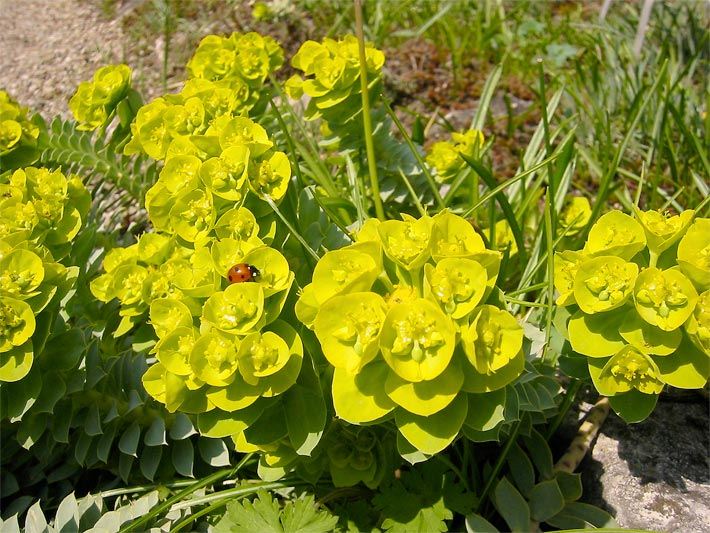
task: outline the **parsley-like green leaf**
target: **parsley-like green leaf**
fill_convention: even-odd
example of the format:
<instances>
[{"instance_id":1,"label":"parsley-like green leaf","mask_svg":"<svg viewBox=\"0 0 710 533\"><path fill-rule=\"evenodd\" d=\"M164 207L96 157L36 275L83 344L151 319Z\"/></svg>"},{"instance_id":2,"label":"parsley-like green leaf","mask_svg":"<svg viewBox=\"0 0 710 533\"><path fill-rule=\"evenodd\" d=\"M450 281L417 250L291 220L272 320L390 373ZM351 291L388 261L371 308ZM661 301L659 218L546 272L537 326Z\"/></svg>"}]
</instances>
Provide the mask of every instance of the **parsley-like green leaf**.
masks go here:
<instances>
[{"instance_id":1,"label":"parsley-like green leaf","mask_svg":"<svg viewBox=\"0 0 710 533\"><path fill-rule=\"evenodd\" d=\"M406 532L446 532L448 527L445 521L454 518L452 509L460 513L469 512L475 497L465 491L462 486L451 479L451 473L437 462L427 462L416 468L403 473L401 478L381 488L381 492L373 499L375 505L382 511L385 518L382 524L383 530L393 533Z\"/></svg>"},{"instance_id":2,"label":"parsley-like green leaf","mask_svg":"<svg viewBox=\"0 0 710 533\"><path fill-rule=\"evenodd\" d=\"M286 503L282 509L277 501L266 492L260 490L253 501L237 501L229 503L225 514L215 527L215 533L326 533L332 531L339 519L326 510L317 508L313 496L309 495Z\"/></svg>"}]
</instances>

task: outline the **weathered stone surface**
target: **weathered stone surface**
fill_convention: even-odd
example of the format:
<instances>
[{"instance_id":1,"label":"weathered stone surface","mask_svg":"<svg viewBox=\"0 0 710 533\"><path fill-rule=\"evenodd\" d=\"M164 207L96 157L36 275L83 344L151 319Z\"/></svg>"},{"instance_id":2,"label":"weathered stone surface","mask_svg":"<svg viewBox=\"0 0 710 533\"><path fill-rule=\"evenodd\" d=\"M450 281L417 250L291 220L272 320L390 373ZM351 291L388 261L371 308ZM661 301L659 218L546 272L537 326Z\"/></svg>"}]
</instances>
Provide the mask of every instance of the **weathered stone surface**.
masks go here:
<instances>
[{"instance_id":1,"label":"weathered stone surface","mask_svg":"<svg viewBox=\"0 0 710 533\"><path fill-rule=\"evenodd\" d=\"M671 532L710 532L710 413L707 404L698 395L695 402L660 401L651 416L640 424L628 425L613 413L609 416L592 450L577 470L582 473L584 486L584 500L605 509L615 516L622 527Z\"/></svg>"}]
</instances>

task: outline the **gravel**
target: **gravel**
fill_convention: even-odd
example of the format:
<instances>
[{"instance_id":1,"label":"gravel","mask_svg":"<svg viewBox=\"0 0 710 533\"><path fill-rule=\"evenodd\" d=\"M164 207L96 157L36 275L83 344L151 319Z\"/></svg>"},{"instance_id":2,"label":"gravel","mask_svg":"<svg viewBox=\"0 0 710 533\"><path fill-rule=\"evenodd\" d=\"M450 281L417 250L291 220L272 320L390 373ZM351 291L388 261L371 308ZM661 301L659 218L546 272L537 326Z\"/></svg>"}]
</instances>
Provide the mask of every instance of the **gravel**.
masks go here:
<instances>
[{"instance_id":1,"label":"gravel","mask_svg":"<svg viewBox=\"0 0 710 533\"><path fill-rule=\"evenodd\" d=\"M80 81L89 79L97 68L106 64L123 61L125 40L117 23L103 18L99 9L94 4L72 0L0 0L0 86L23 105L49 119L58 114L66 118L70 116L67 103Z\"/></svg>"}]
</instances>

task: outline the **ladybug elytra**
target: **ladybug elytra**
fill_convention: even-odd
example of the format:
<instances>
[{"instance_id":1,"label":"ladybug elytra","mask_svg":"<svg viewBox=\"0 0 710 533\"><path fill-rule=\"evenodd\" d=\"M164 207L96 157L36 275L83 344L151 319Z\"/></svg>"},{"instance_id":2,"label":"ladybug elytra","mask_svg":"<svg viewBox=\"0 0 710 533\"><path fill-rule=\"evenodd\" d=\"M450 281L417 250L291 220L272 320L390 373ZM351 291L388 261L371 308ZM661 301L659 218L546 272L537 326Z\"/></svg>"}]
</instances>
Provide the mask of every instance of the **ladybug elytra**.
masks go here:
<instances>
[{"instance_id":1,"label":"ladybug elytra","mask_svg":"<svg viewBox=\"0 0 710 533\"><path fill-rule=\"evenodd\" d=\"M260 271L255 266L245 263L241 263L235 265L230 268L227 274L227 277L230 283L253 282L260 275Z\"/></svg>"}]
</instances>

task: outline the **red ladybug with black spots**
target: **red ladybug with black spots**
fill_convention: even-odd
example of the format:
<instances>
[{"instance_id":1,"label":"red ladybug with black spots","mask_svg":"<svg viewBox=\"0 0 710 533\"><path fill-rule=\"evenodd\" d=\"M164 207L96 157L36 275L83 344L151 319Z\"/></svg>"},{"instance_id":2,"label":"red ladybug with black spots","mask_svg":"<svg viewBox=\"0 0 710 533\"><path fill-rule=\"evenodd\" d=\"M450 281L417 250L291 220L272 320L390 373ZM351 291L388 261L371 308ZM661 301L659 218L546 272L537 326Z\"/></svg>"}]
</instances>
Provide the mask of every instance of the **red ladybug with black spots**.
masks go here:
<instances>
[{"instance_id":1,"label":"red ladybug with black spots","mask_svg":"<svg viewBox=\"0 0 710 533\"><path fill-rule=\"evenodd\" d=\"M254 282L260 275L260 271L255 266L245 263L241 263L233 266L229 269L227 276L230 283Z\"/></svg>"}]
</instances>

